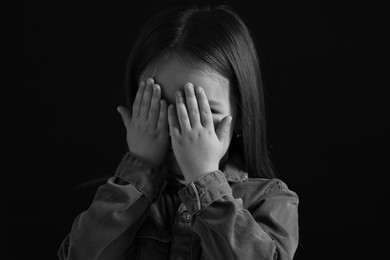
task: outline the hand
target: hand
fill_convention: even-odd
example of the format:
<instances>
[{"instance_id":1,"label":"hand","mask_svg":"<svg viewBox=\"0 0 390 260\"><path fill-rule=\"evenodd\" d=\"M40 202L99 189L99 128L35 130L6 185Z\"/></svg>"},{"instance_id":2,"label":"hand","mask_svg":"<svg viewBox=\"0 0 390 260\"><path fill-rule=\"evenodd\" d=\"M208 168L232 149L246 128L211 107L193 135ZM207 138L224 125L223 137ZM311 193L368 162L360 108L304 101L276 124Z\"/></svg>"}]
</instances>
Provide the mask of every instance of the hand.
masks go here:
<instances>
[{"instance_id":1,"label":"hand","mask_svg":"<svg viewBox=\"0 0 390 260\"><path fill-rule=\"evenodd\" d=\"M125 107L119 106L117 110L121 115L127 131L126 140L127 138L128 147L130 152L142 158L156 168L162 163L165 157L169 143L169 136L167 118L167 105L165 101L161 99L161 88L158 84L154 84L154 80L152 78L148 78L146 82L141 81L132 108L132 114L130 117L130 113Z\"/></svg>"},{"instance_id":2,"label":"hand","mask_svg":"<svg viewBox=\"0 0 390 260\"><path fill-rule=\"evenodd\" d=\"M200 87L195 88L191 83L187 83L184 87L186 99L187 107L184 102L184 96L181 90L176 93L176 114L174 110L174 105L169 106L168 116L169 128L172 141L172 147L177 161L185 178L187 184L192 182L201 176L208 173L219 169L219 163L224 154L223 144L225 139L229 137L229 132L231 125L231 116L224 117L219 124L215 132L211 110L206 96L204 90Z\"/></svg>"}]
</instances>

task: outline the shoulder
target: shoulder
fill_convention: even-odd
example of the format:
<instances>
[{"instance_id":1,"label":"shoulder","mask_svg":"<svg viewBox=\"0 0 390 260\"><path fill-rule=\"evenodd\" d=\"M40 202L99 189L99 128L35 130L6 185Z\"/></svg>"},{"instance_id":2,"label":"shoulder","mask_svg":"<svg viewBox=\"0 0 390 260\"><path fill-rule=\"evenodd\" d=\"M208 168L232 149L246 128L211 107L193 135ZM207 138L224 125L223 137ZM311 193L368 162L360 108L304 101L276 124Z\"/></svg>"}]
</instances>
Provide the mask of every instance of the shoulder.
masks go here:
<instances>
[{"instance_id":1,"label":"shoulder","mask_svg":"<svg viewBox=\"0 0 390 260\"><path fill-rule=\"evenodd\" d=\"M288 191L293 192L288 187L286 183L281 180L277 178L268 179L264 178L247 178L243 181L239 182L232 182L231 184L232 188L239 189L246 188L258 190L256 191L263 194L261 195L265 195L274 191Z\"/></svg>"},{"instance_id":2,"label":"shoulder","mask_svg":"<svg viewBox=\"0 0 390 260\"><path fill-rule=\"evenodd\" d=\"M233 163L227 163L223 171L223 172L232 189L234 199L235 198L239 198L243 199L244 207L247 206L264 202L264 200L272 201L276 203L284 203L282 202L297 204L298 202L298 195L293 191L289 189L286 183L281 180L277 178L268 179L266 178L252 178L248 177L248 173L242 170L238 166Z\"/></svg>"},{"instance_id":3,"label":"shoulder","mask_svg":"<svg viewBox=\"0 0 390 260\"><path fill-rule=\"evenodd\" d=\"M236 198L241 198L244 203L244 207L250 207L250 205L256 204L260 203L265 200L274 200L276 204L276 202L289 201L293 201L298 204L298 195L293 191L289 189L286 183L279 179L275 178L271 179L259 178L247 178L246 180L238 182L229 182L232 189L233 195Z\"/></svg>"}]
</instances>

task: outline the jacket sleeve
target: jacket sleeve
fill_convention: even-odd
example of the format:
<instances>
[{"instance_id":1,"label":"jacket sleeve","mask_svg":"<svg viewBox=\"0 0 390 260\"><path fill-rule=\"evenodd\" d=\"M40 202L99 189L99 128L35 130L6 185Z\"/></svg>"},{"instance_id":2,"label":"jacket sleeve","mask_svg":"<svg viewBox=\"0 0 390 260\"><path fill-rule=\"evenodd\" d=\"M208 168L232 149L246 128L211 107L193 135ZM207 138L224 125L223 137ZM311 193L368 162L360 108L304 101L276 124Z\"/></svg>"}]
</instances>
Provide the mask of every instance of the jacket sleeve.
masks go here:
<instances>
[{"instance_id":1,"label":"jacket sleeve","mask_svg":"<svg viewBox=\"0 0 390 260\"><path fill-rule=\"evenodd\" d=\"M288 190L286 185L278 180L271 180L269 186L266 191L259 195L248 209L243 209L243 199L233 197L231 188L224 175L221 171L215 171L202 176L179 191L179 196L193 216L192 224L194 230L199 236L202 242L203 253L207 259L288 259L292 259L298 244L298 196L293 192ZM246 196L245 191L241 196Z\"/></svg>"},{"instance_id":2,"label":"jacket sleeve","mask_svg":"<svg viewBox=\"0 0 390 260\"><path fill-rule=\"evenodd\" d=\"M84 260L93 259L123 259L133 253L134 249L134 243L135 234L147 215L148 209L151 202L157 197L163 182L164 178L163 174L152 168L143 160L129 153L126 153L119 165L114 177L109 178L105 184L98 188L93 201L88 209L77 216L74 221L69 235L65 239L62 243L58 251L58 255L59 259L73 260L80 259Z\"/></svg>"}]
</instances>

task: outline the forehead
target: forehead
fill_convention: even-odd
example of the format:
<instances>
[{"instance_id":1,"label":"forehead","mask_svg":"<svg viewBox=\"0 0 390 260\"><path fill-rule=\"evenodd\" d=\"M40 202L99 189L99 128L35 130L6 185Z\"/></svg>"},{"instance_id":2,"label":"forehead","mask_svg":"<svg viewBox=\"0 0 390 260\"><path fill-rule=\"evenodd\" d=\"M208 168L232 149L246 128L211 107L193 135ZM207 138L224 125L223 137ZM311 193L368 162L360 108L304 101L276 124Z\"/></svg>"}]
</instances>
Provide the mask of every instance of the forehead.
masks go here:
<instances>
[{"instance_id":1,"label":"forehead","mask_svg":"<svg viewBox=\"0 0 390 260\"><path fill-rule=\"evenodd\" d=\"M175 101L174 96L176 91L183 88L186 83L190 82L195 86L200 86L204 89L209 100L221 101L226 98L229 99L229 95L230 87L229 80L210 69L208 66L204 65L190 66L189 63L183 62L178 56L173 54L160 60L155 66L154 77L155 81L160 85L165 99L170 102Z\"/></svg>"}]
</instances>

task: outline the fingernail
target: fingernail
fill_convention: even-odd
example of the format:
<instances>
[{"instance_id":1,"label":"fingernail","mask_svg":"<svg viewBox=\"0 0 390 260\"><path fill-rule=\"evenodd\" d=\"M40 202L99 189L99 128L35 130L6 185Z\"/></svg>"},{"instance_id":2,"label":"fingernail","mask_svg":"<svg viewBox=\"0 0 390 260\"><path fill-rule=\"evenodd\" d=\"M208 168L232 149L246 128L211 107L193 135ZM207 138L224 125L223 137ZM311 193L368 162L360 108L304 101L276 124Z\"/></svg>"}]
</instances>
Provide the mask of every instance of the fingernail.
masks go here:
<instances>
[{"instance_id":1,"label":"fingernail","mask_svg":"<svg viewBox=\"0 0 390 260\"><path fill-rule=\"evenodd\" d=\"M181 91L177 91L176 93L177 97L182 97L182 95Z\"/></svg>"},{"instance_id":2,"label":"fingernail","mask_svg":"<svg viewBox=\"0 0 390 260\"><path fill-rule=\"evenodd\" d=\"M200 94L201 92L202 94L202 88L200 87L196 87L196 92Z\"/></svg>"}]
</instances>

